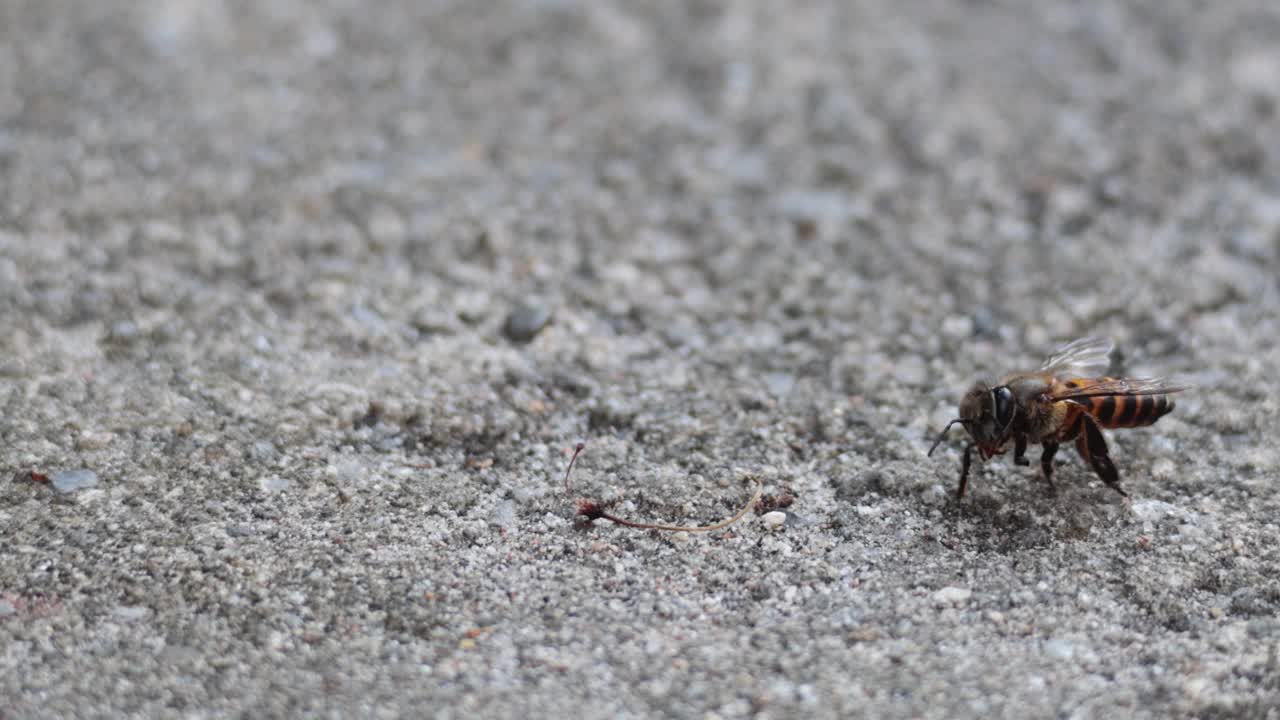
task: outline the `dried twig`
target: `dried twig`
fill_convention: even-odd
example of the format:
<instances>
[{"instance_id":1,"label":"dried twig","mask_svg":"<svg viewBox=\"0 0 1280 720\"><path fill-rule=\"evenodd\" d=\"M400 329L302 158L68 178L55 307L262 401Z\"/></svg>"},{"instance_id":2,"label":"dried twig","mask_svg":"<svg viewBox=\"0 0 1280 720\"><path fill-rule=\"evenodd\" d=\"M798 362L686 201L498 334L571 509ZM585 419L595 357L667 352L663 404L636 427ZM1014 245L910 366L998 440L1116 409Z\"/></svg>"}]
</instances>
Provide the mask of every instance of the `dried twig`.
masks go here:
<instances>
[{"instance_id":1,"label":"dried twig","mask_svg":"<svg viewBox=\"0 0 1280 720\"><path fill-rule=\"evenodd\" d=\"M735 523L748 513L759 501L762 495L763 486L759 478L752 476L755 487L752 497L734 515L713 524L702 526L683 526L633 521L612 514L608 510L614 503L607 503L581 498L575 500L575 515L583 517L589 522L598 519L605 519L622 526L636 529L675 532L709 532L725 528ZM578 442L565 473L564 482L566 496L572 497L570 474L579 455L585 448L585 443Z\"/></svg>"}]
</instances>

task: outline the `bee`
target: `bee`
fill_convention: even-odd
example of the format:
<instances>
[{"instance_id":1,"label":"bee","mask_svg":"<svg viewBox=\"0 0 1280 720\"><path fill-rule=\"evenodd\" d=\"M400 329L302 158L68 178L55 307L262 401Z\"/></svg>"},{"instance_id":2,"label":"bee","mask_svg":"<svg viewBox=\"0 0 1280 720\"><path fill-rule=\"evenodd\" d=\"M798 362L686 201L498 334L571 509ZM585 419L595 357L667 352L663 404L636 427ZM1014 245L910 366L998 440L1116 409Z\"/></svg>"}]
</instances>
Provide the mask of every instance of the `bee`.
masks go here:
<instances>
[{"instance_id":1,"label":"bee","mask_svg":"<svg viewBox=\"0 0 1280 720\"><path fill-rule=\"evenodd\" d=\"M1053 489L1053 457L1062 443L1074 441L1077 452L1106 485L1127 498L1127 493L1120 487L1118 471L1110 458L1102 428L1131 428L1151 425L1174 409L1172 394L1187 389L1160 378L1118 378L1098 376L1108 367L1113 344L1107 339L1083 338L1060 347L1038 370L1007 375L993 386L979 380L964 395L959 406L959 417L950 421L929 450L930 457L954 423L962 424L970 439L964 449L957 498L963 498L974 448L984 461L1006 452L1012 443L1015 464L1029 466L1025 453L1029 442L1042 445L1040 464L1051 493Z\"/></svg>"}]
</instances>

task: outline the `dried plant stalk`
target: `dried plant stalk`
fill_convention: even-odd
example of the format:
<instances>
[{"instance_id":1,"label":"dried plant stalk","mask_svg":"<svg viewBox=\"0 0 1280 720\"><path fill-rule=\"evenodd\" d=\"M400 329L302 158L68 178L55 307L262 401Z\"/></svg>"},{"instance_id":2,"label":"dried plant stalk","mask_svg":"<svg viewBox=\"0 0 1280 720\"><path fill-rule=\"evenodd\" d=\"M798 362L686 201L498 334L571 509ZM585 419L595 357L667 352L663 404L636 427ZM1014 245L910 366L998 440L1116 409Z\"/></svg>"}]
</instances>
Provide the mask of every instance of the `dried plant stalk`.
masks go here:
<instances>
[{"instance_id":1,"label":"dried plant stalk","mask_svg":"<svg viewBox=\"0 0 1280 720\"><path fill-rule=\"evenodd\" d=\"M625 527L644 530L655 530L671 532L710 532L726 528L737 522L755 507L762 495L763 485L759 478L753 476L754 491L750 499L733 515L716 523L700 526L685 526L643 522L626 519L610 513L608 509L612 504L582 498L575 500L576 516L585 517L589 522L598 519L605 519ZM570 475L578 457L585 448L585 443L580 442L576 445L564 477L565 495L572 498Z\"/></svg>"}]
</instances>

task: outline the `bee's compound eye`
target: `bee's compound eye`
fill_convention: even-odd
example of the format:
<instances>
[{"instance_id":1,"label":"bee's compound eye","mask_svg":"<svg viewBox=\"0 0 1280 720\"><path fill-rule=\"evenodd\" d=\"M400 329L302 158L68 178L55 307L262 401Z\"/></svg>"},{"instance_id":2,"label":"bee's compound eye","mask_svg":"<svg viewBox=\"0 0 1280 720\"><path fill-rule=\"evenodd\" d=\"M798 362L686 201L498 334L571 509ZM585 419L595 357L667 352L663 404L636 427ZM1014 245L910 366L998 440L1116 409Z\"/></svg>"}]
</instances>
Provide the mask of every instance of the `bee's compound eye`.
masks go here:
<instances>
[{"instance_id":1,"label":"bee's compound eye","mask_svg":"<svg viewBox=\"0 0 1280 720\"><path fill-rule=\"evenodd\" d=\"M1011 390L1007 387L1001 387L993 390L992 392L993 414L997 423L1002 426L1007 425L1012 418L1013 410L1013 400Z\"/></svg>"}]
</instances>

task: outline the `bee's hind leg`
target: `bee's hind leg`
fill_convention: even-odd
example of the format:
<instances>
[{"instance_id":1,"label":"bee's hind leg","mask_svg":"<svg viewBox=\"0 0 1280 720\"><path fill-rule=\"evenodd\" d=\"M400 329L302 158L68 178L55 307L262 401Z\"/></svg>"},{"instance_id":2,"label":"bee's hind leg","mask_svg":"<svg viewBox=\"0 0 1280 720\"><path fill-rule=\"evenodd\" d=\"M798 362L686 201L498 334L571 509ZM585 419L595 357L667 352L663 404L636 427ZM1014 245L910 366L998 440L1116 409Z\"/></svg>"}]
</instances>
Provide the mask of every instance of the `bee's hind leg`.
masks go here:
<instances>
[{"instance_id":1,"label":"bee's hind leg","mask_svg":"<svg viewBox=\"0 0 1280 720\"><path fill-rule=\"evenodd\" d=\"M1082 431L1076 438L1076 447L1079 454L1091 467L1104 483L1124 497L1129 496L1120 486L1118 472L1110 458L1105 438L1096 422L1089 415L1082 415Z\"/></svg>"}]
</instances>

